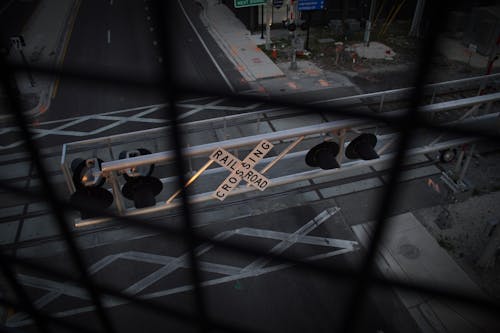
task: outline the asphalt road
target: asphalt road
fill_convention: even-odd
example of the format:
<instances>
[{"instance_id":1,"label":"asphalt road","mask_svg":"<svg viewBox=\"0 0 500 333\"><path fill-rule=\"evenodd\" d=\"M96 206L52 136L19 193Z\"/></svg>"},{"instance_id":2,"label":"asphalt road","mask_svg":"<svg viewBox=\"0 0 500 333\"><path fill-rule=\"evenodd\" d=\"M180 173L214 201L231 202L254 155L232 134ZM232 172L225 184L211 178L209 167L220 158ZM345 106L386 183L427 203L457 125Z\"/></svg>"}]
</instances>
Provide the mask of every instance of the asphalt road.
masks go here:
<instances>
[{"instance_id":1,"label":"asphalt road","mask_svg":"<svg viewBox=\"0 0 500 333\"><path fill-rule=\"evenodd\" d=\"M90 0L81 2L64 59L63 68L81 70L87 73L95 73L112 77L125 77L145 82L152 82L160 78L164 69L163 62L165 58L161 55L162 42L157 34L159 27L157 20L168 15L157 15L150 1L130 0L118 0L108 1ZM194 30L177 1L173 1L173 12L167 16L175 18L175 41L166 47L172 60L176 62L174 66L178 75L173 82L203 86L229 91L229 87L221 73L239 89L248 89L238 84L241 78L202 25L199 19L200 8L191 1L183 1L182 5L199 34ZM161 92L121 86L118 80L116 84L105 84L94 81L79 81L62 77L59 83L49 110L39 118L40 122L159 103L166 100ZM201 38L218 64L220 71L208 55Z\"/></svg>"},{"instance_id":2,"label":"asphalt road","mask_svg":"<svg viewBox=\"0 0 500 333\"><path fill-rule=\"evenodd\" d=\"M341 321L345 312L344 307L351 293L350 283L334 276L328 277L294 267L283 267L279 261L261 261L256 257L245 256L216 247L212 248L199 244L200 260L204 262L200 279L207 285L202 289L210 317L233 325L263 332L332 332ZM186 253L186 246L183 240L171 237L153 236L140 239L106 245L84 251L85 259L92 267L94 280L102 284L134 294L188 313L194 313L194 292L188 288L191 278L189 266L181 265L186 260L174 261ZM226 241L267 251L280 246L285 255L303 258L323 255L340 249L330 244L336 240L343 242L355 241L353 234L340 216L334 214L324 219L320 218L327 207L307 206L288 209L261 217L249 217L231 221L212 224L197 230L208 237L230 233ZM38 298L56 288L61 294L45 305L43 309L90 329L99 329L99 323L88 301L83 298L68 285L58 285L58 281L37 273L21 271L31 278L24 278L28 285L38 287L28 289L33 297ZM359 323L359 332L415 332L412 319L391 291L368 299ZM195 332L197 328L194 322L188 323L180 321L164 313L143 310L133 304L122 304L106 309L119 332L158 332L162 331ZM358 264L363 253L361 249L355 249L316 261L321 264L348 267ZM305 229L306 223L310 231L302 233L324 242L314 245L301 240L285 242L269 236L273 232L281 232L286 236ZM46 266L71 271L67 252L57 256L37 260ZM161 266L157 260L173 260ZM34 277L42 280L29 280Z\"/></svg>"}]
</instances>

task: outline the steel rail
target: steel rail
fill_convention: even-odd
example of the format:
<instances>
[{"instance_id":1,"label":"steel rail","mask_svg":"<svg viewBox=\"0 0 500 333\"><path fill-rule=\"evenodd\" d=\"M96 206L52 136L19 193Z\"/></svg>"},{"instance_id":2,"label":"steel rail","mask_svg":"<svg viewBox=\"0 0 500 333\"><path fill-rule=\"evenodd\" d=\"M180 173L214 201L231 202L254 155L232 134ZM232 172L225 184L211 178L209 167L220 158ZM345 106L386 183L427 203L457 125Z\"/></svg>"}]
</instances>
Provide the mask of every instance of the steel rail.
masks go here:
<instances>
[{"instance_id":1,"label":"steel rail","mask_svg":"<svg viewBox=\"0 0 500 333\"><path fill-rule=\"evenodd\" d=\"M404 88L401 88L383 91L369 93L353 96L349 96L316 102L310 104L318 104L332 102L336 102L353 101L359 99L378 97L390 95L396 95L404 93L410 93L416 88L412 87L408 87ZM473 77L441 82L429 84L424 86L424 90L427 90L431 88L443 88L457 84L468 83L478 81L481 83L483 80L500 79L500 73L493 74Z\"/></svg>"},{"instance_id":2,"label":"steel rail","mask_svg":"<svg viewBox=\"0 0 500 333\"><path fill-rule=\"evenodd\" d=\"M275 132L261 134L222 141L210 143L193 147L183 148L183 156L188 157L197 156L209 153L215 149L220 147L225 149L238 148L254 145L264 139L271 141L276 141L315 134L325 133L333 131L367 124L372 122L371 120L351 118L353 119L348 119L318 124ZM144 165L165 163L171 161L175 158L173 151L166 151L125 159L106 162L102 163L102 171L105 176L110 172ZM420 108L421 113L432 113L450 110L500 100L500 93L472 97L453 101L449 101L426 106ZM399 110L386 113L390 117L397 117L403 115L406 110Z\"/></svg>"},{"instance_id":3,"label":"steel rail","mask_svg":"<svg viewBox=\"0 0 500 333\"><path fill-rule=\"evenodd\" d=\"M182 128L189 127L198 127L207 124L212 124L215 122L231 121L236 119L255 116L265 113L271 113L288 110L286 107L276 107L267 109L227 116L205 119L187 123L181 123L178 125ZM399 94L403 92L410 92L415 88L411 87L403 88L376 92L357 95L324 100L307 103L305 104L315 105L336 102L352 101L374 97L383 96L394 94ZM426 87L445 87L453 84L478 81L499 78L500 80L500 73L488 75L436 83L427 85ZM67 143L67 147L74 148L103 142L103 138L94 138L71 143ZM135 133L124 133L108 136L106 138L113 142L118 141L123 138L128 138ZM140 135L161 133L165 131L165 127L156 128L140 131ZM290 115L302 112L298 110L294 111L289 109Z\"/></svg>"}]
</instances>

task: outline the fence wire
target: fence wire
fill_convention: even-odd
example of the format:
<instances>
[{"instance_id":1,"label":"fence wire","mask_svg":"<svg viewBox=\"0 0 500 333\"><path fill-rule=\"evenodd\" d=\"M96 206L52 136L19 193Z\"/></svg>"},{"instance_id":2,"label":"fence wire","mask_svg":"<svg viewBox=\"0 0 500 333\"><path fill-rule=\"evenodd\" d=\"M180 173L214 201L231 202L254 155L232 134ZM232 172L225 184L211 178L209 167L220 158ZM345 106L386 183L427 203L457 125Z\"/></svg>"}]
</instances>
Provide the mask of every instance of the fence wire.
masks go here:
<instances>
[{"instance_id":1,"label":"fence wire","mask_svg":"<svg viewBox=\"0 0 500 333\"><path fill-rule=\"evenodd\" d=\"M246 328L214 320L208 315L207 300L201 284L200 263L195 251L197 244L206 242L236 253L266 257L295 265L300 269L329 278L333 281L342 280L350 281L353 287L349 302L345 304L343 318L335 331L354 332L369 292L373 287L396 288L406 291L423 293L470 305L487 312L500 313L500 301L466 293L462 290L448 289L432 285L401 280L376 274L375 267L376 255L387 226L386 221L396 198L406 150L413 133L419 128L447 131L466 136L473 136L498 142L499 137L496 132L487 132L462 126L437 125L417 113L423 94L423 88L429 71L438 33L444 25L447 14L453 6L450 1L433 1L428 12L433 14L428 18L430 23L419 51L419 65L415 74L415 89L412 96L411 108L403 116L389 118L382 115L346 110L341 107L325 107L288 101L282 98L262 98L206 88L178 84L179 73L176 64L177 59L168 47L176 39L175 18L171 17L175 1L165 1L153 0L150 4L159 28L155 30L157 40L162 41L160 51L163 58L162 79L156 82L142 81L121 74L108 76L75 68L54 69L41 66L31 66L30 71L45 75L55 75L91 84L112 84L139 90L153 90L162 93L169 105L166 117L171 123L170 138L175 146L176 162L175 169L180 189L185 183L186 165L181 153L183 138L179 129L177 103L181 94L189 93L204 96L215 96L250 102L264 102L273 106L299 108L345 116L354 116L384 122L401 132L396 155L380 206L372 239L361 265L355 268L336 265L327 265L301 260L291 255L270 253L246 245L230 243L198 234L194 228L188 190L181 192L184 223L182 230L165 225L159 225L137 217L123 217L80 204L71 204L59 198L42 161L39 148L23 112L13 84L16 72L27 70L23 65L8 62L3 56L0 63L1 84L9 100L10 110L16 125L21 131L25 146L35 166L42 185L40 193L13 186L4 180L0 181L0 188L15 195L45 201L50 207L61 234L64 238L78 275L49 267L0 251L2 274L16 295L16 301L1 295L0 304L28 313L38 330L45 333L59 327L81 332L94 332L86 327L79 326L36 308L16 275L16 269L20 267L33 270L66 281L71 281L84 288L90 296L99 319L101 331L116 332L116 326L104 305L106 296L125 300L148 311L156 311L176 319L196 326L201 333L214 330L234 332L254 332ZM189 250L189 259L191 282L194 287L195 307L193 312L188 312L156 302L145 300L94 281L89 274L82 252L78 247L69 227L65 212L83 208L113 218L127 225L158 232L166 237L176 237L184 240ZM0 327L0 331L11 332L16 330Z\"/></svg>"}]
</instances>

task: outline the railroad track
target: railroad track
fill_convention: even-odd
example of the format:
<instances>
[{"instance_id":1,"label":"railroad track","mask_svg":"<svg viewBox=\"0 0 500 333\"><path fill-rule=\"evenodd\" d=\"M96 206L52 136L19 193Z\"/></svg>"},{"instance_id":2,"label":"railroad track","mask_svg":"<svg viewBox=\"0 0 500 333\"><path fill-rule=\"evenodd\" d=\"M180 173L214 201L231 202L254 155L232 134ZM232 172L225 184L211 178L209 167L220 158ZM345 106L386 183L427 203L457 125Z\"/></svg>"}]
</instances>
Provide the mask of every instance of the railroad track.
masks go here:
<instances>
[{"instance_id":1,"label":"railroad track","mask_svg":"<svg viewBox=\"0 0 500 333\"><path fill-rule=\"evenodd\" d=\"M188 135L209 130L218 141L226 140L231 130L239 132L239 136L245 136L241 130L242 126L256 124L259 133L258 125L266 124L272 132L283 129L277 124L310 115L307 110L293 110L282 108L268 108L261 105L255 107L256 110L239 113L233 109L231 115L210 119L204 119L193 122L185 122L181 124L181 129ZM44 209L30 209L30 206L34 206L40 203L20 199L16 204L0 208L3 212L0 216L0 225L19 221L18 228L22 229L23 221L28 219L49 217L49 212ZM57 163L61 154L60 149L53 149L45 150L44 157L47 161L56 161L55 168L51 168L49 175L55 184L63 191L64 181L63 175ZM431 97L436 101L452 100L458 96L477 96L477 90L463 87L452 91L449 89L441 94L434 92ZM11 177L7 180L11 184L22 184L31 190L36 189L36 175L29 171L27 173ZM0 166L6 172L2 174L9 174L8 169L31 164L28 156L17 155L10 159L6 157ZM372 109L376 105L380 106L380 101L369 103L368 99L373 98L372 94L367 94L371 96L360 98L358 96L343 98L339 100L349 101L349 106L355 108L362 106ZM402 98L394 101L389 100L384 101L384 108L382 112L388 112L408 102L400 96L408 96L408 91L400 90L395 94ZM165 140L168 130L159 128L154 136L148 136L148 140ZM17 245L11 246L25 246L23 244L32 244L52 237L40 237L33 240L19 242L19 238L14 240ZM321 113L315 115L316 121L323 122L332 121L330 114ZM284 196L297 192L297 190L283 191L280 195ZM76 147L73 153L86 152L85 148ZM15 211L16 207L22 209L20 213L13 214L5 213ZM306 189L317 190L319 185L310 185ZM423 166L415 165L408 167L416 169ZM355 179L347 177L346 182L355 181ZM0 192L0 196L10 196L5 192ZM366 177L377 177L376 172ZM94 227L96 232L102 227ZM127 141L129 145L135 141ZM15 234L20 235L20 230ZM433 160L430 164L436 164ZM270 197L277 194L269 194ZM137 143L141 143L142 138ZM32 170L28 166L27 170ZM358 104L355 103L357 98Z\"/></svg>"}]
</instances>

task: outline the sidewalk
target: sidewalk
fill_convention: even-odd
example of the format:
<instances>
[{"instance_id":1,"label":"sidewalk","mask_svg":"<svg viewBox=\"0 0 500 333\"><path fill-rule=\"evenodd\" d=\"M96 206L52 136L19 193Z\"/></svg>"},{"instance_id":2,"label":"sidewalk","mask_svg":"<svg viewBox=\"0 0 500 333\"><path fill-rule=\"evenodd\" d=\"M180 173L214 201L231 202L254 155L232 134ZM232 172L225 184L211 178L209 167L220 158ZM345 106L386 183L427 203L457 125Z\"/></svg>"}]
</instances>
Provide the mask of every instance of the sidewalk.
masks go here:
<instances>
[{"instance_id":1,"label":"sidewalk","mask_svg":"<svg viewBox=\"0 0 500 333\"><path fill-rule=\"evenodd\" d=\"M66 1L52 0L41 0L39 4L26 26L22 32L26 45L22 50L29 65L44 66L51 68L56 68L57 64L61 62L64 56L65 50L69 41L69 33L72 25L75 19L76 9L81 0L70 0ZM22 100L30 99L26 105L31 105L25 111L26 116L33 117L45 112L50 106L51 98L56 82L56 78L52 76L45 76L38 74L33 74L34 87L32 85L28 76L26 73L20 73L17 77L18 87L20 91ZM22 59L18 50L11 48L8 58L11 62L22 63ZM8 121L11 116L3 106L0 110L0 123Z\"/></svg>"},{"instance_id":2,"label":"sidewalk","mask_svg":"<svg viewBox=\"0 0 500 333\"><path fill-rule=\"evenodd\" d=\"M219 0L206 0L202 2L203 8L200 17L215 41L252 88L251 92L244 92L268 96L292 96L298 100L302 100L313 92L326 98L332 98L359 93L359 89L346 77L332 71L325 71L317 66L312 61L297 59L297 70L290 70L290 62L281 62L276 64L263 50L265 39L261 39L261 32L252 34L225 4L219 4ZM271 41L278 49L278 53L284 56L279 41L288 38L289 31L282 29L272 29L271 34Z\"/></svg>"},{"instance_id":3,"label":"sidewalk","mask_svg":"<svg viewBox=\"0 0 500 333\"><path fill-rule=\"evenodd\" d=\"M246 80L251 82L260 79L284 76L284 73L274 63L255 43L252 38L250 33L240 20L234 15L226 5L222 4L217 0L205 0L203 3L203 10L201 16L202 20L217 43Z\"/></svg>"},{"instance_id":4,"label":"sidewalk","mask_svg":"<svg viewBox=\"0 0 500 333\"><path fill-rule=\"evenodd\" d=\"M435 287L451 288L474 294L481 294L481 290L437 242L433 236L424 228L412 213L404 213L388 220L389 228L379 250L377 265L383 275L413 282L428 283ZM452 332L456 333L465 332L497 332L500 322L497 318L489 317L479 311L459 304L425 295L405 292L397 290L398 295L423 332ZM353 225L352 229L363 245L368 247L373 227L373 223Z\"/></svg>"}]
</instances>

